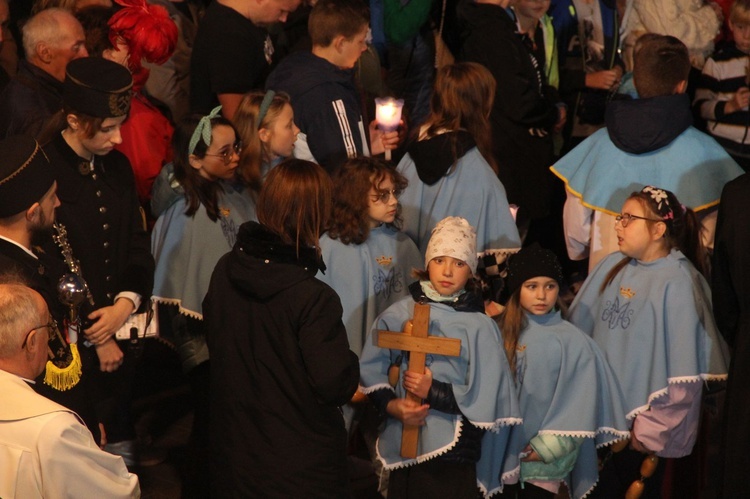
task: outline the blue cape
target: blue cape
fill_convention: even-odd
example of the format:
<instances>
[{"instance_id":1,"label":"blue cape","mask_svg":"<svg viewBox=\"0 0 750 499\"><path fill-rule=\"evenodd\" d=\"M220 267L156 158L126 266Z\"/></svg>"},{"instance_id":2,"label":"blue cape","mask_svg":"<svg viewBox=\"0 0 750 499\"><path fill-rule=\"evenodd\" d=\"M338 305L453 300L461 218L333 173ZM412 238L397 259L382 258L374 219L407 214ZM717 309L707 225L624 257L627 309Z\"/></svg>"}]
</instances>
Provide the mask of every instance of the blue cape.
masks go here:
<instances>
[{"instance_id":1,"label":"blue cape","mask_svg":"<svg viewBox=\"0 0 750 499\"><path fill-rule=\"evenodd\" d=\"M186 202L183 196L161 214L153 229L151 250L156 262L154 278L153 299L159 302L179 306L180 313L202 320L202 301L208 289L213 270L221 256L230 251L234 244L240 225L248 220L256 220L255 205L246 189L238 191L227 183L222 182L223 189L219 195L220 218L215 222L211 221L202 203L192 218L185 215Z\"/></svg>"},{"instance_id":2,"label":"blue cape","mask_svg":"<svg viewBox=\"0 0 750 499\"><path fill-rule=\"evenodd\" d=\"M431 409L420 434L417 459L406 459L400 456L402 423L390 416L377 444L378 457L386 469L395 469L424 462L447 452L456 444L463 425L469 423L486 430L482 442L482 456L486 452L497 457L494 468L477 468L477 479L484 490L498 489L502 486L499 480L500 475L513 470L498 470L498 465L505 462L510 468L517 468L519 464L512 459L504 460L511 426L521 422L517 399L512 378L502 345L498 327L492 319L483 313L456 311L448 305L430 302L429 335L461 339L461 351L458 357L427 355L427 363L435 380L451 383L456 401L462 414L448 414ZM389 366L402 352L376 347L377 330L402 331L405 323L413 317L414 301L410 296L394 304L378 317L364 347L360 363L360 382L365 393L383 389L394 390L388 383L387 374ZM403 398L405 394L402 383L407 364L405 357L401 367L401 376L395 390L397 397Z\"/></svg>"},{"instance_id":3,"label":"blue cape","mask_svg":"<svg viewBox=\"0 0 750 499\"><path fill-rule=\"evenodd\" d=\"M569 322L562 320L559 311L541 316L525 314L529 323L520 336L517 349L516 380L518 384L519 401L524 423L512 430L512 440L521 440L515 445L525 447L537 433L561 436L583 438L576 462L565 480L574 499L584 497L593 489L598 479L598 461L596 448L608 445L617 440L629 437L629 424L624 416L622 396L617 382L603 354L593 340ZM535 478L534 473L545 472L543 463L528 463L522 463L522 479Z\"/></svg>"},{"instance_id":4,"label":"blue cape","mask_svg":"<svg viewBox=\"0 0 750 499\"><path fill-rule=\"evenodd\" d=\"M318 272L317 278L331 286L341 298L343 309L343 321L347 331L350 349L359 356L370 328L378 315L389 306L404 297L409 295L408 284L411 280L411 269L421 269L425 265L418 249L408 236L385 225L371 229L368 239L364 243L344 245L341 241L332 239L326 233L320 240L323 261L327 267L325 273Z\"/></svg>"},{"instance_id":5,"label":"blue cape","mask_svg":"<svg viewBox=\"0 0 750 499\"><path fill-rule=\"evenodd\" d=\"M584 206L613 215L618 215L626 199L633 191L639 191L646 185L654 185L674 192L681 202L695 211L705 210L718 204L724 184L740 175L743 171L716 141L693 127L689 127L668 145L652 152L641 154L631 154L618 149L609 138L607 129L600 129L563 157L550 170L563 180L570 192L581 199Z\"/></svg>"},{"instance_id":6,"label":"blue cape","mask_svg":"<svg viewBox=\"0 0 750 499\"><path fill-rule=\"evenodd\" d=\"M726 344L719 334L712 314L711 295L706 281L680 251L674 250L667 256L648 263L631 260L617 275L601 294L599 290L609 270L624 257L620 251L609 255L597 266L585 282L571 306L569 320L593 338L605 354L617 378L625 399L626 418L631 419L648 409L652 400L668 393L669 384L726 379L729 355Z\"/></svg>"},{"instance_id":7,"label":"blue cape","mask_svg":"<svg viewBox=\"0 0 750 499\"><path fill-rule=\"evenodd\" d=\"M406 177L409 183L399 200L403 208L404 231L417 245L424 256L432 230L439 221L448 216L464 217L477 230L477 249L479 253L521 247L520 238L508 204L505 189L495 174L481 155L478 149L474 147L459 159L455 169L432 185L427 185L419 179L416 166L408 153L404 156L398 166L398 171Z\"/></svg>"}]
</instances>

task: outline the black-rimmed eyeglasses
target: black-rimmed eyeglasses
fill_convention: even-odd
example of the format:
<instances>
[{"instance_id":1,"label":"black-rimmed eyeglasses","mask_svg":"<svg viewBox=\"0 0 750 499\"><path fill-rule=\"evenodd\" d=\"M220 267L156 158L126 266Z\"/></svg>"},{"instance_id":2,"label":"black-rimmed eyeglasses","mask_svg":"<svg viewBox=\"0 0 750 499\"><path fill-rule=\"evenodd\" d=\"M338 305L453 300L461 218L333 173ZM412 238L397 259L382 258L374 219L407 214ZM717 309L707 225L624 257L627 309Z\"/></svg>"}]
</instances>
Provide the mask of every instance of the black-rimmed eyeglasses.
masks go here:
<instances>
[{"instance_id":1,"label":"black-rimmed eyeglasses","mask_svg":"<svg viewBox=\"0 0 750 499\"><path fill-rule=\"evenodd\" d=\"M209 156L220 157L223 159L225 165L229 165L232 161L235 153L239 156L243 148L243 144L242 141L236 141L231 147L222 152L218 154L210 154L206 153L205 156Z\"/></svg>"},{"instance_id":2,"label":"black-rimmed eyeglasses","mask_svg":"<svg viewBox=\"0 0 750 499\"><path fill-rule=\"evenodd\" d=\"M623 213L615 217L616 222L619 222L623 228L627 227L632 219L644 220L648 221L659 222L664 221L659 219L655 219L633 215L629 213Z\"/></svg>"}]
</instances>

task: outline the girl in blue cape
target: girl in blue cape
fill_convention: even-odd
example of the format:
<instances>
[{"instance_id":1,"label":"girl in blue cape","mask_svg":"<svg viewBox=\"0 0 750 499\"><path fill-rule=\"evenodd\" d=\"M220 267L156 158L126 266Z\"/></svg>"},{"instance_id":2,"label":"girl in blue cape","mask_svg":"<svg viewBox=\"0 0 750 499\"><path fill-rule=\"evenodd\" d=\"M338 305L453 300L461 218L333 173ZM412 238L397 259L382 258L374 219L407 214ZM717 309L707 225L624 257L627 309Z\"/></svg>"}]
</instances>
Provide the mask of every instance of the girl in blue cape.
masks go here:
<instances>
[{"instance_id":1,"label":"girl in blue cape","mask_svg":"<svg viewBox=\"0 0 750 499\"><path fill-rule=\"evenodd\" d=\"M521 246L519 234L509 207L505 189L497 175L498 168L492 152L491 127L489 117L495 95L496 81L487 69L477 63L459 63L439 69L436 75L430 114L419 130L418 137L407 147L407 153L398 165L398 171L406 177L408 184L401 198L404 220L404 230L424 254L430 237L430 232L437 222L448 216L459 216L467 219L477 232L477 246L480 252L498 252L504 249L515 249Z\"/></svg>"},{"instance_id":2,"label":"girl in blue cape","mask_svg":"<svg viewBox=\"0 0 750 499\"><path fill-rule=\"evenodd\" d=\"M238 169L242 142L238 140L235 126L220 115L221 108L217 107L207 117L194 116L186 119L177 128L173 141L175 179L185 191L158 218L152 234L152 250L156 263L153 297L159 303L176 306L181 316L202 321L202 301L208 288L212 271L220 257L232 249L240 225L246 221L255 219L255 208L250 189ZM202 346L181 350L180 338L167 338L177 342L186 372L208 358L204 339L199 340ZM196 333L203 327L189 320L185 322L189 336L203 336Z\"/></svg>"},{"instance_id":3,"label":"girl in blue cape","mask_svg":"<svg viewBox=\"0 0 750 499\"><path fill-rule=\"evenodd\" d=\"M243 144L239 156L238 177L244 185L257 193L270 169L292 155L299 129L294 122L294 114L288 95L282 92L275 92L270 90L266 92L252 91L243 96L232 121L236 129L238 139ZM184 189L175 177L173 164L169 163L162 169L154 183L152 191L151 208L153 216L157 218L179 198L184 195Z\"/></svg>"},{"instance_id":4,"label":"girl in blue cape","mask_svg":"<svg viewBox=\"0 0 750 499\"><path fill-rule=\"evenodd\" d=\"M710 290L704 277L706 265L705 251L701 243L699 225L693 211L684 207L671 192L647 185L639 192L633 192L625 202L615 224L620 251L605 258L587 279L571 307L569 319L594 339L604 352L623 391L626 416L632 423L630 448L614 454L601 471L599 484L592 494L597 497L621 497L634 481L639 479L641 465L647 454L669 458L686 456L691 453L698 431L703 381L726 380L728 355L726 346L718 333L712 313ZM664 464L660 461L655 474L645 482L646 497L659 497Z\"/></svg>"},{"instance_id":5,"label":"girl in blue cape","mask_svg":"<svg viewBox=\"0 0 750 499\"><path fill-rule=\"evenodd\" d=\"M300 131L294 122L294 114L289 97L286 93L269 90L265 92L259 91L249 92L243 96L233 118L239 137L243 143L243 149L240 155L240 171L249 185L259 188L269 170L279 164L284 159L292 156L297 136Z\"/></svg>"},{"instance_id":6,"label":"girl in blue cape","mask_svg":"<svg viewBox=\"0 0 750 499\"><path fill-rule=\"evenodd\" d=\"M481 452L504 456L509 436L509 425L521 423L511 372L503 352L498 326L486 315L479 285L473 277L477 267L476 234L467 221L458 217L448 217L440 222L433 231L425 258L426 270L418 273L420 279L409 287L411 295L394 304L378 317L361 355L361 387L388 418L377 445L378 456L385 468L391 470L388 497L443 497L476 499L479 485L485 490L498 488L500 474L497 468L477 470L476 465ZM461 339L461 351L458 357L428 354L425 375L407 372L408 360L406 352L377 347L377 330L402 331L405 323L413 317L415 301L430 305L429 335ZM400 450L403 423L421 426L418 454L415 459L402 458ZM400 374L393 387L389 382L389 368L398 368ZM422 404L404 398L408 391L424 400Z\"/></svg>"},{"instance_id":7,"label":"girl in blue cape","mask_svg":"<svg viewBox=\"0 0 750 499\"><path fill-rule=\"evenodd\" d=\"M512 448L522 447L520 477L508 477L508 483L519 479L521 486L512 486L503 492L502 497L536 498L553 498L564 480L573 499L580 499L590 493L598 479L598 462L597 449L629 437L629 428L622 406L622 396L614 376L601 351L593 340L573 325L561 318L559 292L563 279L562 269L554 253L535 244L510 257L506 283L511 294L504 312L498 319L502 332L506 353L515 375L523 424L512 429Z\"/></svg>"},{"instance_id":8,"label":"girl in blue cape","mask_svg":"<svg viewBox=\"0 0 750 499\"><path fill-rule=\"evenodd\" d=\"M192 453L189 461L191 482L196 488L207 484L205 459L208 442L208 352L204 329L202 302L208 289L213 270L221 256L230 251L234 245L240 225L247 221L256 219L255 208L250 189L238 173L238 163L241 144L232 123L220 116L221 107L217 107L207 117L194 116L186 119L177 128L173 138L175 178L184 191L158 218L152 233L152 251L156 264L154 279L153 299L159 303L160 321L160 335L175 346L191 385L195 410L191 448ZM208 490L197 489L201 495Z\"/></svg>"},{"instance_id":9,"label":"girl in blue cape","mask_svg":"<svg viewBox=\"0 0 750 499\"><path fill-rule=\"evenodd\" d=\"M406 180L391 164L375 159L362 157L348 160L337 172L334 178L334 200L331 226L320 240L321 255L326 266L325 273L319 272L317 278L331 286L340 296L344 310L343 317L351 349L359 356L369 330L377 316L392 304L409 294L407 282L412 271L421 266L421 256L415 244L403 233L398 230L402 223L398 198L406 186Z\"/></svg>"}]
</instances>

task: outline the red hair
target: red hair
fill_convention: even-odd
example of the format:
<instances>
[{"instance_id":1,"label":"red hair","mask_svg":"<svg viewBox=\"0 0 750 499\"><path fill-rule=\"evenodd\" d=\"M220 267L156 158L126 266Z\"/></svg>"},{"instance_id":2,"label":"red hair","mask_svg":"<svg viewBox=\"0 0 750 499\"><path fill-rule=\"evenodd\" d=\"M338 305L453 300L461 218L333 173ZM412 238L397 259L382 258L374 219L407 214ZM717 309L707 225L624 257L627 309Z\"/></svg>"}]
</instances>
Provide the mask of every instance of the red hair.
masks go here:
<instances>
[{"instance_id":1,"label":"red hair","mask_svg":"<svg viewBox=\"0 0 750 499\"><path fill-rule=\"evenodd\" d=\"M135 87L141 87L145 82L148 76L148 70L142 67L141 60L144 59L150 63L161 64L167 61L174 51L177 43L178 31L177 27L165 8L161 6L147 4L145 0L115 0L116 3L124 7L114 14L108 22L110 29L109 37L112 45L116 47L118 38L122 39L129 48L130 54L128 66L133 75Z\"/></svg>"}]
</instances>

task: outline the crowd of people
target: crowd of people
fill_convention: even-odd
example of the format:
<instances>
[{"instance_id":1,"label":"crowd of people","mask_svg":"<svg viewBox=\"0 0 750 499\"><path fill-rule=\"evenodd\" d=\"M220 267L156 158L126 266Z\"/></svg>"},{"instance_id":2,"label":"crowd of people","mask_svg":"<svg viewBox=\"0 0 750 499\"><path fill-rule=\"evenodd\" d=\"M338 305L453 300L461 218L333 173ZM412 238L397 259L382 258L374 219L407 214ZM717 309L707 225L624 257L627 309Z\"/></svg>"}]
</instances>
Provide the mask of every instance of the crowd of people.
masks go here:
<instances>
[{"instance_id":1,"label":"crowd of people","mask_svg":"<svg viewBox=\"0 0 750 499\"><path fill-rule=\"evenodd\" d=\"M750 460L746 371L750 234L740 220L749 195L750 0L719 4L676 0L307 0L0 0L0 436L0 497L140 497L137 469L143 463L131 413L142 348L155 335L171 346L189 385L194 418L181 486L185 497L351 497L356 473L373 477L385 497L631 498L686 497L675 481L688 481L696 498L706 464L705 440L713 424L722 441L713 482L721 498L743 497ZM376 120L376 96L403 98L404 112L396 130ZM364 470L352 460L353 450L366 457ZM706 418L708 404L718 408L719 417Z\"/></svg>"}]
</instances>

